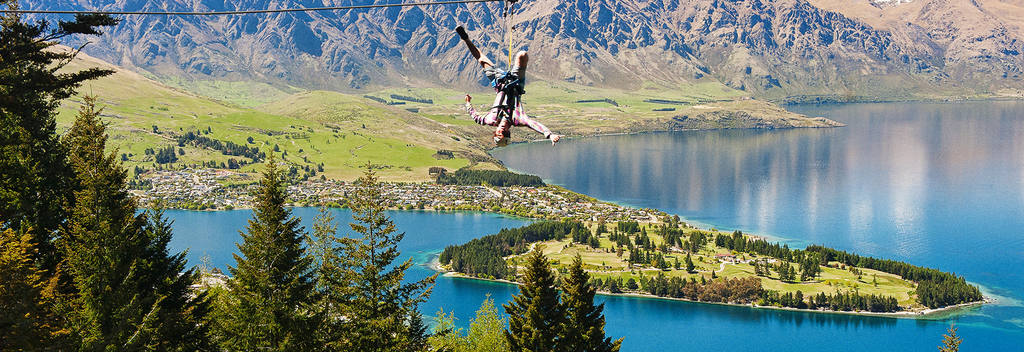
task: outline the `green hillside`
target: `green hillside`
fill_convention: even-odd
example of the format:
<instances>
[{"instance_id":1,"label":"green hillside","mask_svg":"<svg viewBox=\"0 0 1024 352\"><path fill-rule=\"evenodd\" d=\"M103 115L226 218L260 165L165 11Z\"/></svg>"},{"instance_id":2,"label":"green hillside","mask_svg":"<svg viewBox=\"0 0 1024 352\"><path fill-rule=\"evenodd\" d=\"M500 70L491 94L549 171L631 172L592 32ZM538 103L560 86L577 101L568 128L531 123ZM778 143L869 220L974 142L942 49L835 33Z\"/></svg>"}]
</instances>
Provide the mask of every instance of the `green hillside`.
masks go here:
<instances>
[{"instance_id":1,"label":"green hillside","mask_svg":"<svg viewBox=\"0 0 1024 352\"><path fill-rule=\"evenodd\" d=\"M452 170L470 166L483 169L502 169L501 163L487 155L492 127L477 125L462 107L466 92L474 96L473 103L484 110L493 99L493 91L483 86L473 93L439 88L393 88L358 96L325 91L301 91L294 88L244 82L192 81L171 77L162 83L82 54L66 70L79 70L89 67L102 67L118 71L111 76L86 83L79 92L98 95L112 134L109 146L118 150L129 169L178 169L190 166L228 168L254 172L260 169L251 152L268 153L276 148L279 158L295 168L291 173L296 179L321 178L353 180L361 174L360 168L370 162L381 167L379 174L383 181L429 181L428 169L436 166ZM827 120L794 114L774 105L749 98L747 94L716 83L670 86L648 83L638 91L630 92L565 83L536 81L529 84L524 99L527 112L555 132L572 137L604 134L693 129L827 127L839 125ZM76 97L64 102L58 122L63 129L69 126L82 98ZM513 128L513 141L537 140L543 137L527 128ZM438 150L451 151L454 159L437 154ZM163 160L171 153L177 160Z\"/></svg>"},{"instance_id":2,"label":"green hillside","mask_svg":"<svg viewBox=\"0 0 1024 352\"><path fill-rule=\"evenodd\" d=\"M626 91L585 86L562 82L531 81L526 87L523 103L527 113L556 133L574 137L622 133L634 133L673 130L747 128L833 127L842 125L822 118L814 118L792 113L774 104L749 98L747 93L729 88L717 83L670 86L648 83L640 91ZM468 93L474 97L473 102L478 108L487 106L493 102L493 91L482 85L478 91L464 92L445 89L388 89L368 95L379 99L390 100L392 95L432 100L432 105L397 100L402 106L450 127L471 126L475 125L463 107L464 96ZM541 139L540 135L525 128L513 128L513 142ZM469 128L465 129L470 138L477 138L481 144L488 145L489 129Z\"/></svg>"},{"instance_id":3,"label":"green hillside","mask_svg":"<svg viewBox=\"0 0 1024 352\"><path fill-rule=\"evenodd\" d=\"M400 109L380 105L368 99L329 92L301 92L257 109L212 99L168 86L81 54L67 69L78 70L88 67L102 67L118 70L114 75L84 84L80 92L97 95L104 109L103 116L110 125L110 146L123 155L128 169L180 168L190 165L229 165L232 158L241 164L240 171L255 171L261 169L245 157L224 155L223 151L189 144L180 147L177 138L190 132L223 144L229 142L268 153L277 145L279 157L297 168L300 175L314 173L305 170L318 170L313 177L353 180L362 173L358 170L369 161L383 168L378 172L383 180L413 181L430 179L427 170L434 165L454 170L471 164L470 158L481 160L488 158L484 151L446 130L443 125ZM63 102L58 120L59 128L69 128L82 98L76 97ZM156 164L156 151L171 146L179 160L168 164ZM440 149L455 151L456 158L448 160L438 159L433 156Z\"/></svg>"}]
</instances>

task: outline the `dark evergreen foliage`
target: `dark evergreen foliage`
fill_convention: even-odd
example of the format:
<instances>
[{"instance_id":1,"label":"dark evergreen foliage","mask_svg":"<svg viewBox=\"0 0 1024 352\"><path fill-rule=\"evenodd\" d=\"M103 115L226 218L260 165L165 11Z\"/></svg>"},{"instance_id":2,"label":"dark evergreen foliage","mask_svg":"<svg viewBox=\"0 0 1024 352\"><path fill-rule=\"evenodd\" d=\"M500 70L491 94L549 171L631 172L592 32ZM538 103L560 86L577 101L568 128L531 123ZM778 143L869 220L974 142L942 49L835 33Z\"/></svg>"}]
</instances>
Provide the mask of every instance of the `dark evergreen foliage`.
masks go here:
<instances>
[{"instance_id":1,"label":"dark evergreen foliage","mask_svg":"<svg viewBox=\"0 0 1024 352\"><path fill-rule=\"evenodd\" d=\"M175 163L178 159L177 155L173 146L167 146L167 147L159 149L156 154L154 159L157 164Z\"/></svg>"},{"instance_id":2,"label":"dark evergreen foliage","mask_svg":"<svg viewBox=\"0 0 1024 352\"><path fill-rule=\"evenodd\" d=\"M386 214L386 198L371 165L367 165L367 171L357 182L356 194L350 201L355 222L349 226L362 237L340 239L341 246L335 250L330 262L324 262L335 268L324 272L323 280L328 288L325 292L326 304L333 305L339 315L328 316L330 324L337 325L340 339L329 341L336 349L344 351L404 351L415 350L425 344L425 331L417 305L426 300L432 291L437 275L410 282L404 282L405 273L413 266L412 257L401 263L394 263L401 254L397 246L406 234L396 232L394 224Z\"/></svg>"},{"instance_id":3,"label":"dark evergreen foliage","mask_svg":"<svg viewBox=\"0 0 1024 352\"><path fill-rule=\"evenodd\" d=\"M71 348L82 350L98 350L116 346L125 350L210 350L205 314L209 306L205 294L192 295L190 286L198 281L198 273L193 269L186 269L185 253L169 254L168 248L172 235L170 225L159 211L139 213L136 204L127 191L126 170L115 152L104 154L107 137L104 124L97 119L101 111L94 108L95 98L86 96L84 105L66 139L71 164L75 172L75 204L64 235L58 239L58 246L66 259L66 271L75 289L66 295L60 311L68 320Z\"/></svg>"},{"instance_id":4,"label":"dark evergreen foliage","mask_svg":"<svg viewBox=\"0 0 1024 352\"><path fill-rule=\"evenodd\" d=\"M837 292L832 295L821 293L809 297L808 307L819 308L836 311L857 311L880 312L896 312L901 310L896 298L891 296L871 295L863 295L856 292L849 291L847 292ZM792 297L783 302L782 298L765 298L769 302L778 302L780 306L794 307L803 301L798 302Z\"/></svg>"},{"instance_id":5,"label":"dark evergreen foliage","mask_svg":"<svg viewBox=\"0 0 1024 352\"><path fill-rule=\"evenodd\" d=\"M61 259L53 241L74 203L72 183L74 173L67 161L67 152L56 130L57 109L61 101L73 95L82 82L111 74L113 71L96 68L75 72L59 72L74 59L78 51L48 50L68 36L101 34L97 27L115 25L118 21L108 15L78 15L71 21L58 21L55 27L45 21L24 22L21 14L5 13L0 16L0 181L0 230L11 229L31 234L34 249L33 260L45 271L44 276L51 276ZM17 0L0 0L0 7L18 9Z\"/></svg>"},{"instance_id":6,"label":"dark evergreen foliage","mask_svg":"<svg viewBox=\"0 0 1024 352\"><path fill-rule=\"evenodd\" d=\"M501 187L521 186L524 187L540 187L546 185L539 176L518 174L506 171L484 170L472 170L460 169L453 173L444 173L440 174L437 180L437 184L452 185L480 185L486 183L492 186Z\"/></svg>"},{"instance_id":7,"label":"dark evergreen foliage","mask_svg":"<svg viewBox=\"0 0 1024 352\"><path fill-rule=\"evenodd\" d=\"M920 282L916 290L918 296L918 300L921 304L933 309L953 305L979 301L984 298L977 287L969 284L961 277L939 281L926 280Z\"/></svg>"},{"instance_id":8,"label":"dark evergreen foliage","mask_svg":"<svg viewBox=\"0 0 1024 352\"><path fill-rule=\"evenodd\" d=\"M311 271L311 258L307 256L303 244L305 235L298 218L292 217L289 209L285 208L286 194L281 174L272 156L264 172L260 185L253 213L245 232L240 233L243 241L237 245L241 255L235 254L236 266L227 267L233 278L228 283L228 289L220 300L218 319L220 340L223 348L230 350L255 350L259 349L292 350L310 349L315 340L310 338L319 322L311 306L315 298L313 294L314 283Z\"/></svg>"},{"instance_id":9,"label":"dark evergreen foliage","mask_svg":"<svg viewBox=\"0 0 1024 352\"><path fill-rule=\"evenodd\" d=\"M747 252L747 245L748 241L743 235L741 231L735 231L731 236L727 235L718 235L714 238L716 246L723 247L740 252Z\"/></svg>"},{"instance_id":10,"label":"dark evergreen foliage","mask_svg":"<svg viewBox=\"0 0 1024 352\"><path fill-rule=\"evenodd\" d=\"M621 221L617 223L617 230L621 232L629 234L634 233L640 232L640 224L636 221Z\"/></svg>"},{"instance_id":11,"label":"dark evergreen foliage","mask_svg":"<svg viewBox=\"0 0 1024 352\"><path fill-rule=\"evenodd\" d=\"M904 279L918 282L917 294L919 303L930 308L936 308L965 303L980 301L983 297L978 287L968 284L964 278L951 273L943 272L937 269L925 268L898 261L868 257L817 245L811 245L805 249L809 252L820 253L826 260L835 261L853 266L872 269L900 276Z\"/></svg>"},{"instance_id":12,"label":"dark evergreen foliage","mask_svg":"<svg viewBox=\"0 0 1024 352\"><path fill-rule=\"evenodd\" d=\"M190 131L182 135L177 136L176 139L179 147L183 147L187 145L191 145L196 147L207 148L219 151L224 155L245 157L250 159L254 162L258 162L266 157L265 153L260 152L258 147L251 147L244 145L239 145L230 141L222 141L203 136L201 132L194 132ZM252 144L252 136L247 140Z\"/></svg>"},{"instance_id":13,"label":"dark evergreen foliage","mask_svg":"<svg viewBox=\"0 0 1024 352\"><path fill-rule=\"evenodd\" d=\"M669 246L673 246L681 248L684 247L684 237L686 234L683 229L676 228L667 226L668 225L663 225L658 228L658 233L664 238L664 242Z\"/></svg>"},{"instance_id":14,"label":"dark evergreen foliage","mask_svg":"<svg viewBox=\"0 0 1024 352\"><path fill-rule=\"evenodd\" d=\"M451 245L446 247L440 256L439 261L444 264L450 264L452 270L474 276L488 276L500 279L515 279L509 277L508 268L503 258L515 254L525 253L530 247L531 243L553 239L557 233L565 234L574 232L589 234L589 230L581 222L573 221L564 222L540 222L516 229L502 229L499 233L474 239L463 245L457 246Z\"/></svg>"},{"instance_id":15,"label":"dark evergreen foliage","mask_svg":"<svg viewBox=\"0 0 1024 352\"><path fill-rule=\"evenodd\" d=\"M634 243L629 237L628 235L619 233L620 232L615 232L609 235L609 240L615 243L617 246L630 248L634 247Z\"/></svg>"},{"instance_id":16,"label":"dark evergreen foliage","mask_svg":"<svg viewBox=\"0 0 1024 352\"><path fill-rule=\"evenodd\" d=\"M689 104L688 102L672 100L660 99L645 99L644 102L654 103L659 104L683 105L685 105Z\"/></svg>"},{"instance_id":17,"label":"dark evergreen foliage","mask_svg":"<svg viewBox=\"0 0 1024 352\"><path fill-rule=\"evenodd\" d=\"M596 288L590 284L590 275L583 270L583 262L578 252L567 274L562 280L562 301L561 306L566 318L562 327L560 351L574 351L607 352L618 351L621 345L622 339L612 341L610 337L606 337L604 332L605 320L603 313L604 303L594 306L594 297L596 293Z\"/></svg>"},{"instance_id":18,"label":"dark evergreen foliage","mask_svg":"<svg viewBox=\"0 0 1024 352\"><path fill-rule=\"evenodd\" d=\"M692 231L688 240L690 244L694 249L704 247L709 243L710 239L710 235L704 232L700 231Z\"/></svg>"},{"instance_id":19,"label":"dark evergreen foliage","mask_svg":"<svg viewBox=\"0 0 1024 352\"><path fill-rule=\"evenodd\" d=\"M421 103L428 104L433 104L433 103L432 99L424 99L407 96L405 96L394 94L390 94L391 99L402 100Z\"/></svg>"},{"instance_id":20,"label":"dark evergreen foliage","mask_svg":"<svg viewBox=\"0 0 1024 352\"><path fill-rule=\"evenodd\" d=\"M439 159L446 160L453 159L455 156L453 152L449 150L441 149L436 151L436 155L437 155Z\"/></svg>"},{"instance_id":21,"label":"dark evergreen foliage","mask_svg":"<svg viewBox=\"0 0 1024 352\"><path fill-rule=\"evenodd\" d=\"M772 244L762 239L750 241L737 239L735 232L733 236L716 236L715 241L717 245L736 250L743 248L746 252L773 257L784 262L795 262L801 265L801 280L815 277L821 271L819 266L834 261L849 266L872 269L900 276L904 279L917 282L918 286L917 290L918 302L931 308L937 308L959 304L979 301L983 299L981 292L976 286L968 284L964 278L936 269L921 267L894 260L873 258L817 245L811 245L802 250L792 250L786 245ZM779 273L784 281L795 281L795 271L784 268Z\"/></svg>"},{"instance_id":22,"label":"dark evergreen foliage","mask_svg":"<svg viewBox=\"0 0 1024 352\"><path fill-rule=\"evenodd\" d=\"M575 102L580 103L586 103L601 102L605 102L617 107L619 106L617 102L616 101L609 98L605 98L603 99L596 99L578 100Z\"/></svg>"},{"instance_id":23,"label":"dark evergreen foliage","mask_svg":"<svg viewBox=\"0 0 1024 352\"><path fill-rule=\"evenodd\" d=\"M390 103L386 100L382 98L372 96L368 95L364 95L363 97L380 103L384 104L388 104Z\"/></svg>"},{"instance_id":24,"label":"dark evergreen foliage","mask_svg":"<svg viewBox=\"0 0 1024 352\"><path fill-rule=\"evenodd\" d=\"M535 248L528 257L528 261L520 291L509 303L504 305L505 310L509 317L509 327L505 334L511 351L515 352L526 351L538 352L559 351L557 347L563 345L562 328L566 319L562 307L559 303L559 294L555 284L556 279L541 248Z\"/></svg>"}]
</instances>

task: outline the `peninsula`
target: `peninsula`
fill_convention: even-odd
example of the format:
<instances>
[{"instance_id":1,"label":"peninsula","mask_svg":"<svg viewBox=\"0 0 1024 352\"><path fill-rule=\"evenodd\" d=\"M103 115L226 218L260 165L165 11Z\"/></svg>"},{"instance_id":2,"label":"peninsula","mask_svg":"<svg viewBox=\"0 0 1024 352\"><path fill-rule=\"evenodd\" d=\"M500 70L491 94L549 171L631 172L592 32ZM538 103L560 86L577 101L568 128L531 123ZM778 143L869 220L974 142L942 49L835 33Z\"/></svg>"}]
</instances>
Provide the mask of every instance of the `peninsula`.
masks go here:
<instances>
[{"instance_id":1,"label":"peninsula","mask_svg":"<svg viewBox=\"0 0 1024 352\"><path fill-rule=\"evenodd\" d=\"M577 254L582 257L593 284L606 293L640 294L702 302L792 308L829 312L894 313L901 315L918 315L936 309L980 302L984 299L979 289L956 275L892 260L872 258L816 245L802 249L792 249L757 236L698 229L680 221L678 216L661 216L657 221L583 222L571 220L537 223L518 229L505 230L461 245L447 247L438 258L442 269L470 277L519 281L521 257L534 248L542 251L561 274Z\"/></svg>"},{"instance_id":2,"label":"peninsula","mask_svg":"<svg viewBox=\"0 0 1024 352\"><path fill-rule=\"evenodd\" d=\"M432 211L485 211L548 221L502 232L445 249L439 259L443 269L475 278L517 281L522 255L537 246L562 271L579 252L596 286L607 294L640 294L694 301L844 312L919 314L927 310L983 301L979 288L952 274L895 261L866 257L816 245L801 249L770 243L762 237L697 228L682 221L679 217L654 209L640 209L607 203L554 186L544 185L537 176L517 175L505 171L464 171L438 178L453 183L383 183L384 195L390 209ZM211 169L147 172L134 193L143 205L196 210L226 210L251 207L253 187L250 174ZM356 186L352 182L306 180L287 187L291 206L345 207Z\"/></svg>"}]
</instances>

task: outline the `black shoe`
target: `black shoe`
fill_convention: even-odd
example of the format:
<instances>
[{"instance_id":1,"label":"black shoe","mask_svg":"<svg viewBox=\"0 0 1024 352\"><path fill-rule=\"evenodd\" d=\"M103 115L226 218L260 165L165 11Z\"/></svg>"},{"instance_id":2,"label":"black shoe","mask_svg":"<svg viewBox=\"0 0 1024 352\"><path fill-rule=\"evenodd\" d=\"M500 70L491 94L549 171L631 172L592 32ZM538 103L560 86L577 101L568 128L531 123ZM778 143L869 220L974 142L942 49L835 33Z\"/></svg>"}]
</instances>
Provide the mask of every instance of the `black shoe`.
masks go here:
<instances>
[{"instance_id":1,"label":"black shoe","mask_svg":"<svg viewBox=\"0 0 1024 352\"><path fill-rule=\"evenodd\" d=\"M469 40L468 34L464 28L465 27L459 26L456 29L457 34L459 35L462 40Z\"/></svg>"}]
</instances>

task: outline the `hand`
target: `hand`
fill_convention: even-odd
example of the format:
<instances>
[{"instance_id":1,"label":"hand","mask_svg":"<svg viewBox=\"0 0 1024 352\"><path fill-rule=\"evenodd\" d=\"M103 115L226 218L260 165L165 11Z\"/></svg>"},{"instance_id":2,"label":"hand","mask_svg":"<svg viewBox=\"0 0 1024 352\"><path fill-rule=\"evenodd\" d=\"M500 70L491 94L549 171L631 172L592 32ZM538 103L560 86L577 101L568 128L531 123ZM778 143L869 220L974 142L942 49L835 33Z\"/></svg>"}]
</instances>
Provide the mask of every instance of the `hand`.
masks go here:
<instances>
[{"instance_id":1,"label":"hand","mask_svg":"<svg viewBox=\"0 0 1024 352\"><path fill-rule=\"evenodd\" d=\"M472 103L471 102L472 97L468 94L465 97L465 102L468 104Z\"/></svg>"},{"instance_id":2,"label":"hand","mask_svg":"<svg viewBox=\"0 0 1024 352\"><path fill-rule=\"evenodd\" d=\"M555 134L551 134L549 137L552 143L552 146L554 146L556 142L558 142L561 138L563 136Z\"/></svg>"}]
</instances>

